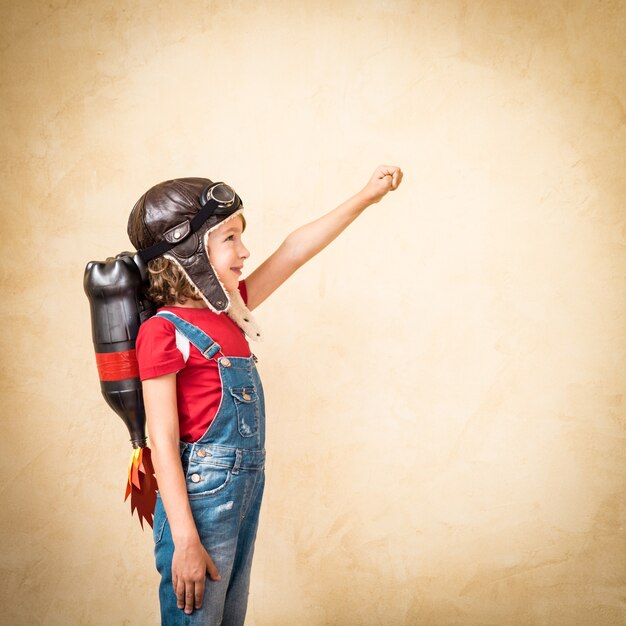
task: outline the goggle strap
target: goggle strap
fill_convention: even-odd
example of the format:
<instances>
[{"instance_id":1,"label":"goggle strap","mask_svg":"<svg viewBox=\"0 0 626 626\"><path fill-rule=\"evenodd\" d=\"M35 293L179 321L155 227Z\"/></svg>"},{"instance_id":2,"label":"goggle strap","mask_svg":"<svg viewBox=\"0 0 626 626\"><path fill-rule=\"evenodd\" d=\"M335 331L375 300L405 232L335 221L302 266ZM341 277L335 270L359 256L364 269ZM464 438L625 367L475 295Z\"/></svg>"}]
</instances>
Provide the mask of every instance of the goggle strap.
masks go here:
<instances>
[{"instance_id":1,"label":"goggle strap","mask_svg":"<svg viewBox=\"0 0 626 626\"><path fill-rule=\"evenodd\" d=\"M170 250L176 246L179 242L172 244L164 240L153 245L149 247L142 250L137 250L137 255L146 263L149 261L162 255Z\"/></svg>"}]
</instances>

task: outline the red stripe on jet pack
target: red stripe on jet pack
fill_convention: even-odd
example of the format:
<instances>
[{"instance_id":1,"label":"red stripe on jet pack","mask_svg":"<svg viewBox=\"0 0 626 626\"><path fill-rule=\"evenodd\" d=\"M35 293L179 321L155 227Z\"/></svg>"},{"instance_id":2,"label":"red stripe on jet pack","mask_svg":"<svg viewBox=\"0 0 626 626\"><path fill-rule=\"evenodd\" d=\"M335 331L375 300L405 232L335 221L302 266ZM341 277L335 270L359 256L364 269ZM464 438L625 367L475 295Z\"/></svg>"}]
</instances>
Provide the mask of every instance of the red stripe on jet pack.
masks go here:
<instances>
[{"instance_id":1,"label":"red stripe on jet pack","mask_svg":"<svg viewBox=\"0 0 626 626\"><path fill-rule=\"evenodd\" d=\"M139 378L139 372L135 349L126 351L107 353L96 353L96 362L100 380L107 382L116 381L135 378Z\"/></svg>"}]
</instances>

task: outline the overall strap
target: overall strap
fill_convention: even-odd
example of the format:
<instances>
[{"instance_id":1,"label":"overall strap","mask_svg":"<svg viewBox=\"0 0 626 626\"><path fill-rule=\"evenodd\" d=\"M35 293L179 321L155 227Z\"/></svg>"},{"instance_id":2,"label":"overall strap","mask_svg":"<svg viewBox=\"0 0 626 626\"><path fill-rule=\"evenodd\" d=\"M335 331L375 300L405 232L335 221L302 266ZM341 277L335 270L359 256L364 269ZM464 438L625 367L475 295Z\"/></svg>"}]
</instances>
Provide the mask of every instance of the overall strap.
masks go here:
<instances>
[{"instance_id":1,"label":"overall strap","mask_svg":"<svg viewBox=\"0 0 626 626\"><path fill-rule=\"evenodd\" d=\"M198 327L184 320L175 314L168 311L161 311L155 315L164 318L173 323L177 330L181 332L201 353L205 358L210 359L216 354L221 351L221 346L212 340L213 339Z\"/></svg>"}]
</instances>

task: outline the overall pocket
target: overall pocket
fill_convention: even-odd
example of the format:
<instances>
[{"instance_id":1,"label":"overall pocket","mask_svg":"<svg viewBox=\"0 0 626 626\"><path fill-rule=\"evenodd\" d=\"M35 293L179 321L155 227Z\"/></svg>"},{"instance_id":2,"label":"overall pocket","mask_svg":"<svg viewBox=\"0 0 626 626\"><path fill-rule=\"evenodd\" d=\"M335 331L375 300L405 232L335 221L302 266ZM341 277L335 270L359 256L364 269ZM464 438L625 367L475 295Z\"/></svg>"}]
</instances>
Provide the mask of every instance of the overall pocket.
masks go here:
<instances>
[{"instance_id":1,"label":"overall pocket","mask_svg":"<svg viewBox=\"0 0 626 626\"><path fill-rule=\"evenodd\" d=\"M187 471L187 493L190 500L212 496L220 493L228 487L232 480L232 475L230 467L225 467L218 464L202 463L195 463L190 465Z\"/></svg>"},{"instance_id":2,"label":"overall pocket","mask_svg":"<svg viewBox=\"0 0 626 626\"><path fill-rule=\"evenodd\" d=\"M257 391L252 387L244 387L242 388L231 388L230 392L233 398L237 413L239 434L244 437L250 437L255 435L259 429L259 417Z\"/></svg>"}]
</instances>

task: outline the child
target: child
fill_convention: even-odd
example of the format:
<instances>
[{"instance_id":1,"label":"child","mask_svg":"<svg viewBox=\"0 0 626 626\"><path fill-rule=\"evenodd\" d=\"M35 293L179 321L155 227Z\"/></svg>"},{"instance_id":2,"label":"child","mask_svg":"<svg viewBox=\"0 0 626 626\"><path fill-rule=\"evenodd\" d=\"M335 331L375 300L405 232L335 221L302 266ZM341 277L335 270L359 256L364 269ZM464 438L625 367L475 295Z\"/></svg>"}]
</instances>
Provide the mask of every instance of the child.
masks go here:
<instances>
[{"instance_id":1,"label":"child","mask_svg":"<svg viewBox=\"0 0 626 626\"><path fill-rule=\"evenodd\" d=\"M380 166L360 192L324 216L294 231L262 265L244 280L240 279L249 253L241 240L245 224L240 197L226 185L196 178L168 181L150 189L136 204L129 219L128 235L148 265L150 280L149 296L162 308L140 327L136 346L155 469L160 489L154 517L155 558L161 576L160 595L162 624L244 625L252 558L264 483L264 398L261 382L246 337L257 339L260 335L250 311L263 302L292 274L342 232L366 208L400 185L402 173L398 167Z\"/></svg>"}]
</instances>

